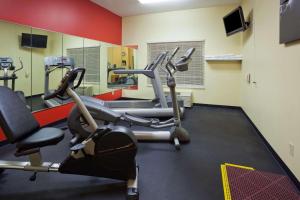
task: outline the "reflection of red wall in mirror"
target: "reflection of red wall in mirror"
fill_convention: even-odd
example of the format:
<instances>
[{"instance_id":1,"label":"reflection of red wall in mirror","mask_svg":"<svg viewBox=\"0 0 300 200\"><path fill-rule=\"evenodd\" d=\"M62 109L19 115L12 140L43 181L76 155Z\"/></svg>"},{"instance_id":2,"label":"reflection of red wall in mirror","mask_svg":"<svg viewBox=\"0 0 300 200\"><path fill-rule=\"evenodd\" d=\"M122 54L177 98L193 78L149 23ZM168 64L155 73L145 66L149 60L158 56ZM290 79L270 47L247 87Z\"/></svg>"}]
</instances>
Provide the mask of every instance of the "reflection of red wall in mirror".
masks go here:
<instances>
[{"instance_id":1,"label":"reflection of red wall in mirror","mask_svg":"<svg viewBox=\"0 0 300 200\"><path fill-rule=\"evenodd\" d=\"M126 47L136 49L138 49L138 45L126 45Z\"/></svg>"},{"instance_id":2,"label":"reflection of red wall in mirror","mask_svg":"<svg viewBox=\"0 0 300 200\"><path fill-rule=\"evenodd\" d=\"M61 120L65 119L68 115L70 111L74 104L73 103L69 103L64 105L39 111L33 113L34 117L37 119L40 124L40 126L44 126L58 121ZM101 99L106 101L119 99L120 98L122 97L122 90L116 90L116 91L103 94L99 95L96 95L95 98ZM4 136L0 126L0 142L6 140L5 136Z\"/></svg>"},{"instance_id":3,"label":"reflection of red wall in mirror","mask_svg":"<svg viewBox=\"0 0 300 200\"><path fill-rule=\"evenodd\" d=\"M122 18L119 16L107 10L88 0L1 0L0 13L0 19L44 29L74 35L120 45L122 42Z\"/></svg>"},{"instance_id":4,"label":"reflection of red wall in mirror","mask_svg":"<svg viewBox=\"0 0 300 200\"><path fill-rule=\"evenodd\" d=\"M137 85L134 85L127 87L126 90L138 90L138 86Z\"/></svg>"}]
</instances>

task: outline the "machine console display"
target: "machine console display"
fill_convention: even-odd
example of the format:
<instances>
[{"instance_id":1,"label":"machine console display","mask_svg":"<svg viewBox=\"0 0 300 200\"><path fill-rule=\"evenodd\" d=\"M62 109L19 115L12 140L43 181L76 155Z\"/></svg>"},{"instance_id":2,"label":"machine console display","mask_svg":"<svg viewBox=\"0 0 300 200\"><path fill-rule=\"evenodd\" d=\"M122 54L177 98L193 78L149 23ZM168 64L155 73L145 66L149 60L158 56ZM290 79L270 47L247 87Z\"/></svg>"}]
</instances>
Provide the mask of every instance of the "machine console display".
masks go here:
<instances>
[{"instance_id":1,"label":"machine console display","mask_svg":"<svg viewBox=\"0 0 300 200\"><path fill-rule=\"evenodd\" d=\"M44 60L45 67L46 66L74 66L74 59L69 57L65 57L59 56L61 57L52 56L50 57L46 57Z\"/></svg>"},{"instance_id":2,"label":"machine console display","mask_svg":"<svg viewBox=\"0 0 300 200\"><path fill-rule=\"evenodd\" d=\"M13 62L12 58L8 57L0 57L0 67L1 69L12 68L13 66Z\"/></svg>"}]
</instances>

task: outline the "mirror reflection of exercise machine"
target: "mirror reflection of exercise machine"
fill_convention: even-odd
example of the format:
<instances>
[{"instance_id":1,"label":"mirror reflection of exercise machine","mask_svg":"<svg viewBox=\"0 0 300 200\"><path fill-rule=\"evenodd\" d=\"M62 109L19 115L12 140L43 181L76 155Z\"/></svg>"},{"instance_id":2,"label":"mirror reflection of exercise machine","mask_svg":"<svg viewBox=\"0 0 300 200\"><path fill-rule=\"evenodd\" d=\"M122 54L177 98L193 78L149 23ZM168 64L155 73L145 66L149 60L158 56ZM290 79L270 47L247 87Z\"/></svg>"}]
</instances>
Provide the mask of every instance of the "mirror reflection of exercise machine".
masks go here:
<instances>
[{"instance_id":1,"label":"mirror reflection of exercise machine","mask_svg":"<svg viewBox=\"0 0 300 200\"><path fill-rule=\"evenodd\" d=\"M112 74L114 70L122 69L123 70L127 69L125 68L119 68L115 65L117 64L112 64L108 62L107 69L107 80L111 79L109 78L111 77L112 80L114 78L112 77L111 76L112 75L111 72ZM113 82L116 82L111 80L109 80L112 82L108 82L108 87L112 86Z\"/></svg>"},{"instance_id":2,"label":"mirror reflection of exercise machine","mask_svg":"<svg viewBox=\"0 0 300 200\"><path fill-rule=\"evenodd\" d=\"M11 81L11 86L10 88L21 98L24 103L26 103L25 95L24 95L23 91L15 91L15 80L18 79L16 72L17 72L23 69L23 63L21 59L19 57L20 64L20 68L17 68L14 66L13 59L9 57L0 57L0 70L3 70L3 76L0 76L0 81L1 79L4 83L5 88L6 87L9 87L9 81ZM11 75L10 73L9 75L9 71L12 71Z\"/></svg>"},{"instance_id":3,"label":"mirror reflection of exercise machine","mask_svg":"<svg viewBox=\"0 0 300 200\"><path fill-rule=\"evenodd\" d=\"M44 59L45 71L45 76L44 95L46 95L53 92L49 90L49 82L50 74L56 70L57 69L67 69L68 71L74 69L75 66L74 59L69 57L55 56L49 56L51 57L47 57ZM45 105L49 107L53 107L68 103L73 100L67 97L65 98L55 98L47 100L44 100Z\"/></svg>"},{"instance_id":4,"label":"mirror reflection of exercise machine","mask_svg":"<svg viewBox=\"0 0 300 200\"><path fill-rule=\"evenodd\" d=\"M108 54L107 75L107 87L110 88L116 88L137 89L138 85L138 76L131 74L130 75L124 74L116 74L112 72L115 70L129 70L134 69L135 63L135 54L134 49L131 48L118 46L119 47L108 47Z\"/></svg>"},{"instance_id":5,"label":"mirror reflection of exercise machine","mask_svg":"<svg viewBox=\"0 0 300 200\"><path fill-rule=\"evenodd\" d=\"M124 67L117 67L114 63L113 65L109 63L108 62L107 73L107 79L111 81L108 82L108 88L127 88L132 86L136 86L137 88L138 82L138 77L134 75L130 74L129 75L121 76L119 74L115 74L114 71L117 70L126 70L126 68ZM122 62L123 64L123 61ZM126 63L125 64L126 66Z\"/></svg>"}]
</instances>

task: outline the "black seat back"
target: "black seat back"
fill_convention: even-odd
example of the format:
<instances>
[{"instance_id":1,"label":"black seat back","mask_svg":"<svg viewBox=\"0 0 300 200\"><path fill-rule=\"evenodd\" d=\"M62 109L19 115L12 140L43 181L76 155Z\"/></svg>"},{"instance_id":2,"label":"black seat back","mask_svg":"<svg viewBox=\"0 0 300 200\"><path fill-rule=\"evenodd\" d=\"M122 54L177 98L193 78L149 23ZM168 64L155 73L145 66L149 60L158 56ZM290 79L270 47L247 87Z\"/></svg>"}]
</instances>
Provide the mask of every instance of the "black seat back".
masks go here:
<instances>
[{"instance_id":1,"label":"black seat back","mask_svg":"<svg viewBox=\"0 0 300 200\"><path fill-rule=\"evenodd\" d=\"M39 124L33 116L30 111L16 93L10 89L6 87L0 86L0 125L3 130L5 135L12 144L30 135L35 131L39 129Z\"/></svg>"}]
</instances>

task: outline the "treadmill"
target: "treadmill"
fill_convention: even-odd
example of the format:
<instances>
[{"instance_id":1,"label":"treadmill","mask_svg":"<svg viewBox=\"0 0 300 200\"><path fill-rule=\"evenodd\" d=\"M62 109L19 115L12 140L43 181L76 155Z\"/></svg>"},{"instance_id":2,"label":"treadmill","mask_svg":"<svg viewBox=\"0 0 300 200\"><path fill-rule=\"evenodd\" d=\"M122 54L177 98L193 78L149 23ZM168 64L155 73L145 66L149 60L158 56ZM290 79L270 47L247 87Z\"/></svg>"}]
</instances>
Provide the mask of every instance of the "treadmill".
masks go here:
<instances>
[{"instance_id":1,"label":"treadmill","mask_svg":"<svg viewBox=\"0 0 300 200\"><path fill-rule=\"evenodd\" d=\"M52 56L48 57L45 57L44 61L45 71L45 78L44 93L45 95L54 92L49 90L49 80L50 74L56 70L57 69L62 69L66 68L67 70L71 70L75 68L75 66L74 59L69 57L57 56ZM49 108L62 105L68 103L69 103L73 100L71 98L65 99L64 100L56 98L55 98L48 100L44 100L44 104ZM44 98L44 95L41 97Z\"/></svg>"},{"instance_id":2,"label":"treadmill","mask_svg":"<svg viewBox=\"0 0 300 200\"><path fill-rule=\"evenodd\" d=\"M15 91L15 82L18 78L16 74L16 72L17 72L23 69L23 63L21 59L19 57L20 65L21 65L20 68L16 69L16 68L14 65L13 59L10 57L0 57L0 70L3 70L3 76L0 76L0 80L4 82L4 86L7 87L9 87L9 81L11 81L11 89L21 98L24 103L26 103L26 100L25 95L23 91ZM9 76L9 71L13 71L12 72ZM31 108L27 105L27 106L29 109Z\"/></svg>"},{"instance_id":3,"label":"treadmill","mask_svg":"<svg viewBox=\"0 0 300 200\"><path fill-rule=\"evenodd\" d=\"M81 96L82 101L92 104L96 104L94 105L100 104L111 109L116 112L123 114L128 114L136 116L145 117L170 117L174 116L172 104L172 100L166 97L163 91L163 87L160 78L159 74L158 67L165 59L168 53L166 52L161 52L151 64L146 66L144 69L140 70L141 69L135 70L113 70L115 74L142 74L151 79L152 84L155 96L155 99L151 100L125 100L107 101L103 101L87 96ZM180 106L180 113L182 117L184 112L183 102L184 101L180 100L178 102ZM177 53L178 49L173 52L173 57Z\"/></svg>"}]
</instances>

